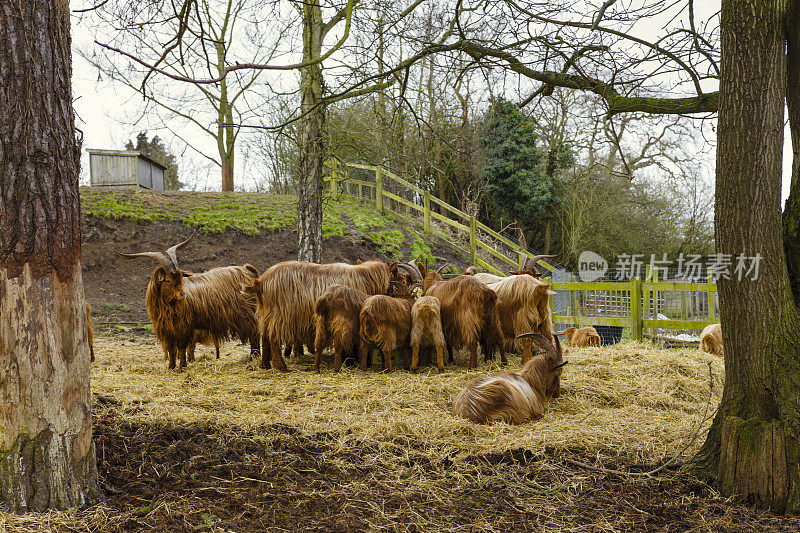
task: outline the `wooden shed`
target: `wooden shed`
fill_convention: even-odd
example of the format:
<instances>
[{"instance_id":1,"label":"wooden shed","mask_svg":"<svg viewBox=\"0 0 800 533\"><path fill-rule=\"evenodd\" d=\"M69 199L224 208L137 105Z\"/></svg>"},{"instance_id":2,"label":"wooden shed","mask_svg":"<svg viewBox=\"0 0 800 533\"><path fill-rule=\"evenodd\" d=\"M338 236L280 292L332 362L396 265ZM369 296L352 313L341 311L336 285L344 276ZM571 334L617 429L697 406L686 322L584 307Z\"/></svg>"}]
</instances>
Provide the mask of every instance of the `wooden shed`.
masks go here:
<instances>
[{"instance_id":1,"label":"wooden shed","mask_svg":"<svg viewBox=\"0 0 800 533\"><path fill-rule=\"evenodd\" d=\"M166 167L138 151L87 149L90 157L90 173L91 185L101 187L105 186L118 187L141 187L149 189L164 190L164 174Z\"/></svg>"}]
</instances>

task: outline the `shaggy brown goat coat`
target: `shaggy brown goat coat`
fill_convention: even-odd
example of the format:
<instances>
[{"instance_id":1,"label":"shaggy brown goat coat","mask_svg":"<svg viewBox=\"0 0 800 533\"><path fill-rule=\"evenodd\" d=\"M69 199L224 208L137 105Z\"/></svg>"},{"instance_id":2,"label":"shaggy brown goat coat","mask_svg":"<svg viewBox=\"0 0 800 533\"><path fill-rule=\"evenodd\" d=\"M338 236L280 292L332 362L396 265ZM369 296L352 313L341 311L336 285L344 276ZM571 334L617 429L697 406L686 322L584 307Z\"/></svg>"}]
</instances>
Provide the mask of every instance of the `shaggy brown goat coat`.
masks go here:
<instances>
[{"instance_id":1,"label":"shaggy brown goat coat","mask_svg":"<svg viewBox=\"0 0 800 533\"><path fill-rule=\"evenodd\" d=\"M508 372L492 376L477 377L470 381L462 391L455 397L453 405L453 414L482 424L501 421L512 424L522 424L528 421L540 419L543 415L548 398L559 396L561 368L568 362L561 359L561 349L559 341L555 339L556 347L554 351L551 343L545 341L545 336L537 334L536 342L546 353L534 357L524 365L520 371L515 373Z\"/></svg>"},{"instance_id":2,"label":"shaggy brown goat coat","mask_svg":"<svg viewBox=\"0 0 800 533\"><path fill-rule=\"evenodd\" d=\"M550 290L550 286L529 275L512 275L488 286L498 294L498 308L503 334L509 350L515 347L522 354L522 364L526 363L533 355L533 343L529 336L518 340L517 335L529 332L539 332L547 338L552 337L553 330L552 315L549 305L549 297L554 293Z\"/></svg>"},{"instance_id":3,"label":"shaggy brown goat coat","mask_svg":"<svg viewBox=\"0 0 800 533\"><path fill-rule=\"evenodd\" d=\"M367 359L371 347L376 347L382 351L385 370L392 371L391 352L396 349L400 349L404 362L408 361L408 352L410 345L411 319L412 297L393 297L382 295L376 295L370 297L365 301L360 313L361 361L361 369L366 372L367 366Z\"/></svg>"},{"instance_id":4,"label":"shaggy brown goat coat","mask_svg":"<svg viewBox=\"0 0 800 533\"><path fill-rule=\"evenodd\" d=\"M320 359L323 350L332 344L334 348L334 371L340 371L344 355L351 355L358 360L359 336L359 316L362 308L368 296L365 292L339 284L334 284L326 289L322 296L315 303L315 361L313 367L315 371L319 370Z\"/></svg>"},{"instance_id":5,"label":"shaggy brown goat coat","mask_svg":"<svg viewBox=\"0 0 800 533\"><path fill-rule=\"evenodd\" d=\"M469 369L477 367L477 346L480 341L486 359L491 357L491 351L496 346L500 347L502 363L507 362L498 312L497 294L485 284L468 275L461 275L446 281L437 272L429 271L420 263L418 267L423 277L422 288L426 296L434 296L440 301L442 326L449 354L452 354L452 349L467 346L470 351Z\"/></svg>"},{"instance_id":6,"label":"shaggy brown goat coat","mask_svg":"<svg viewBox=\"0 0 800 533\"><path fill-rule=\"evenodd\" d=\"M258 352L260 343L255 313L256 301L252 294L242 293L241 288L244 284L252 284L259 273L251 265L214 268L206 272L185 277L180 271L167 272L164 267L157 268L151 276L147 291L146 307L153 324L155 334L168 356L170 370L176 367L176 355L179 360L179 368L186 368L186 349L195 339L195 332L200 329L217 341L223 341L236 336L243 342L250 341L251 351Z\"/></svg>"},{"instance_id":7,"label":"shaggy brown goat coat","mask_svg":"<svg viewBox=\"0 0 800 533\"><path fill-rule=\"evenodd\" d=\"M90 352L90 362L95 361L95 356L93 347L94 341L94 331L93 324L91 318L91 308L90 304L86 301L85 308L86 314L87 332L87 336Z\"/></svg>"},{"instance_id":8,"label":"shaggy brown goat coat","mask_svg":"<svg viewBox=\"0 0 800 533\"><path fill-rule=\"evenodd\" d=\"M591 346L600 347L602 343L602 340L599 334L594 327L587 326L582 328L568 327L563 332L566 336L567 342L570 347L589 347Z\"/></svg>"},{"instance_id":9,"label":"shaggy brown goat coat","mask_svg":"<svg viewBox=\"0 0 800 533\"><path fill-rule=\"evenodd\" d=\"M722 338L721 325L718 323L714 324L710 324L703 329L700 336L700 350L709 353L724 357L723 339Z\"/></svg>"},{"instance_id":10,"label":"shaggy brown goat coat","mask_svg":"<svg viewBox=\"0 0 800 533\"><path fill-rule=\"evenodd\" d=\"M416 371L419 360L419 350L422 345L434 345L437 355L437 368L440 373L444 371L443 355L445 343L441 320L441 305L438 299L432 296L422 296L414 302L411 311L412 328L410 338L413 353L412 357L411 372Z\"/></svg>"},{"instance_id":11,"label":"shaggy brown goat coat","mask_svg":"<svg viewBox=\"0 0 800 533\"><path fill-rule=\"evenodd\" d=\"M319 264L296 261L288 261L274 265L265 271L254 283L245 288L247 292L256 294L258 304L257 314L262 334L269 340L269 351L274 367L282 371L288 370L280 351L280 345L293 345L301 343L311 347L315 342L314 321L315 303L332 284L340 284L360 290L369 295L382 294L387 292L391 280L397 277L397 262L389 265L381 261L369 261L355 265L341 263ZM271 365L264 351L261 368L267 368Z\"/></svg>"}]
</instances>

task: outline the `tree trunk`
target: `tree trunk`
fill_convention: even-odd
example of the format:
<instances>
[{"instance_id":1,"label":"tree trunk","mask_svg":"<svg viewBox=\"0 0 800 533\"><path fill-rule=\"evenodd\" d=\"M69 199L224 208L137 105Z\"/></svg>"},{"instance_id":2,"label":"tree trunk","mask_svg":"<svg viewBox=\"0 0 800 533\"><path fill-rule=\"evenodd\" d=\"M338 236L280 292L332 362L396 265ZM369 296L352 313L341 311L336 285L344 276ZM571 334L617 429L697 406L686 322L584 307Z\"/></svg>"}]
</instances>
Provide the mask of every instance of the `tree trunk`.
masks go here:
<instances>
[{"instance_id":1,"label":"tree trunk","mask_svg":"<svg viewBox=\"0 0 800 533\"><path fill-rule=\"evenodd\" d=\"M722 279L718 282L725 353L725 386L721 403L705 443L695 459L699 468L717 478L721 491L778 511L800 512L800 316L792 294L782 240L780 207L784 93L786 86L785 39L783 21L785 2L780 0L722 0L722 55L719 112L715 220L717 253L762 257L757 280Z\"/></svg>"},{"instance_id":2,"label":"tree trunk","mask_svg":"<svg viewBox=\"0 0 800 533\"><path fill-rule=\"evenodd\" d=\"M75 135L71 88L71 52L68 2L22 1L1 0L0 5L0 117L0 357L0 510L23 511L84 506L100 499L92 437L89 355L81 266L81 227L78 185L80 150Z\"/></svg>"},{"instance_id":3,"label":"tree trunk","mask_svg":"<svg viewBox=\"0 0 800 533\"><path fill-rule=\"evenodd\" d=\"M221 169L222 177L222 192L230 192L234 190L233 153L229 154L223 154L221 160L222 165Z\"/></svg>"},{"instance_id":4,"label":"tree trunk","mask_svg":"<svg viewBox=\"0 0 800 533\"><path fill-rule=\"evenodd\" d=\"M300 163L298 201L298 259L302 261L320 262L322 251L322 187L324 155L325 155L323 133L325 110L322 99L323 79L321 64L317 62L301 68L301 112L303 116L300 121ZM319 0L311 0L303 3L303 63L318 60L321 54L323 23Z\"/></svg>"}]
</instances>

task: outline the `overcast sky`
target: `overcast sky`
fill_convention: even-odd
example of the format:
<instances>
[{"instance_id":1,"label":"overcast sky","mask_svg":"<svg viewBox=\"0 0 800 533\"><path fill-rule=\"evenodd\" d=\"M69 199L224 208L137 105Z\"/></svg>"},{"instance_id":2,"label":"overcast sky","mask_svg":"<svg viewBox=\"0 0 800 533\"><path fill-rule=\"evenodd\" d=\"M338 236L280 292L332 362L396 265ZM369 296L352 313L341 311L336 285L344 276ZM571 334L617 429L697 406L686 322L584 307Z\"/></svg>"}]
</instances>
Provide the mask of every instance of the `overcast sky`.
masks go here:
<instances>
[{"instance_id":1,"label":"overcast sky","mask_svg":"<svg viewBox=\"0 0 800 533\"><path fill-rule=\"evenodd\" d=\"M77 126L83 133L84 156L82 164L81 183L89 184L88 159L84 151L89 148L122 149L128 139L134 138L139 129L127 123L134 117L141 104L141 97L131 90L120 84L111 83L75 51L79 49L90 50L94 47L92 31L73 20L73 82L74 106L78 117ZM181 180L196 183L199 189L219 190L219 169L211 166L201 157L187 149L185 143L175 138L167 131L151 131L149 136L158 133L179 157L182 168ZM181 134L196 148L212 158L217 158L216 147L211 138L196 132L182 130ZM788 183L791 166L791 150L787 125L785 133L783 176L783 199L788 196ZM252 184L254 177L247 173L254 165L248 165L248 169L243 168L245 161L243 149L239 149L236 164L237 181ZM713 13L719 9L719 0L699 3L697 8ZM82 7L83 2L73 2L73 8Z\"/></svg>"}]
</instances>

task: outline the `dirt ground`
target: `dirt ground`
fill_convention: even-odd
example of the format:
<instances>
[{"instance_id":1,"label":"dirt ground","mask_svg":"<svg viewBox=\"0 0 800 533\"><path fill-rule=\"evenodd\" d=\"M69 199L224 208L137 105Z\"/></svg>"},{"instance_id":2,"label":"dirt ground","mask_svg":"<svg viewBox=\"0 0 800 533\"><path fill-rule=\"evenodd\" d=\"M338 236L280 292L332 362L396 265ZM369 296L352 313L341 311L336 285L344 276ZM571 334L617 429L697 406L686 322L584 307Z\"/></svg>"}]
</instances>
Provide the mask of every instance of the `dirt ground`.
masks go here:
<instances>
[{"instance_id":1,"label":"dirt ground","mask_svg":"<svg viewBox=\"0 0 800 533\"><path fill-rule=\"evenodd\" d=\"M397 460L404 466L398 471L364 459L387 452L365 442L359 453L341 452L330 446L327 434L304 436L286 426L267 426L253 433L211 426L167 426L130 423L116 407L99 405L94 412L98 465L108 493L109 520L99 525L106 531L504 531L798 531L799 519L779 517L721 499L709 486L687 475L670 472L661 480L642 480L596 472L567 464L565 457L591 463L594 459L577 449L567 454L551 452L539 455L521 449L499 454L476 456L456 471L444 463L431 463L413 449ZM636 470L650 467L619 462L611 467Z\"/></svg>"}]
</instances>

